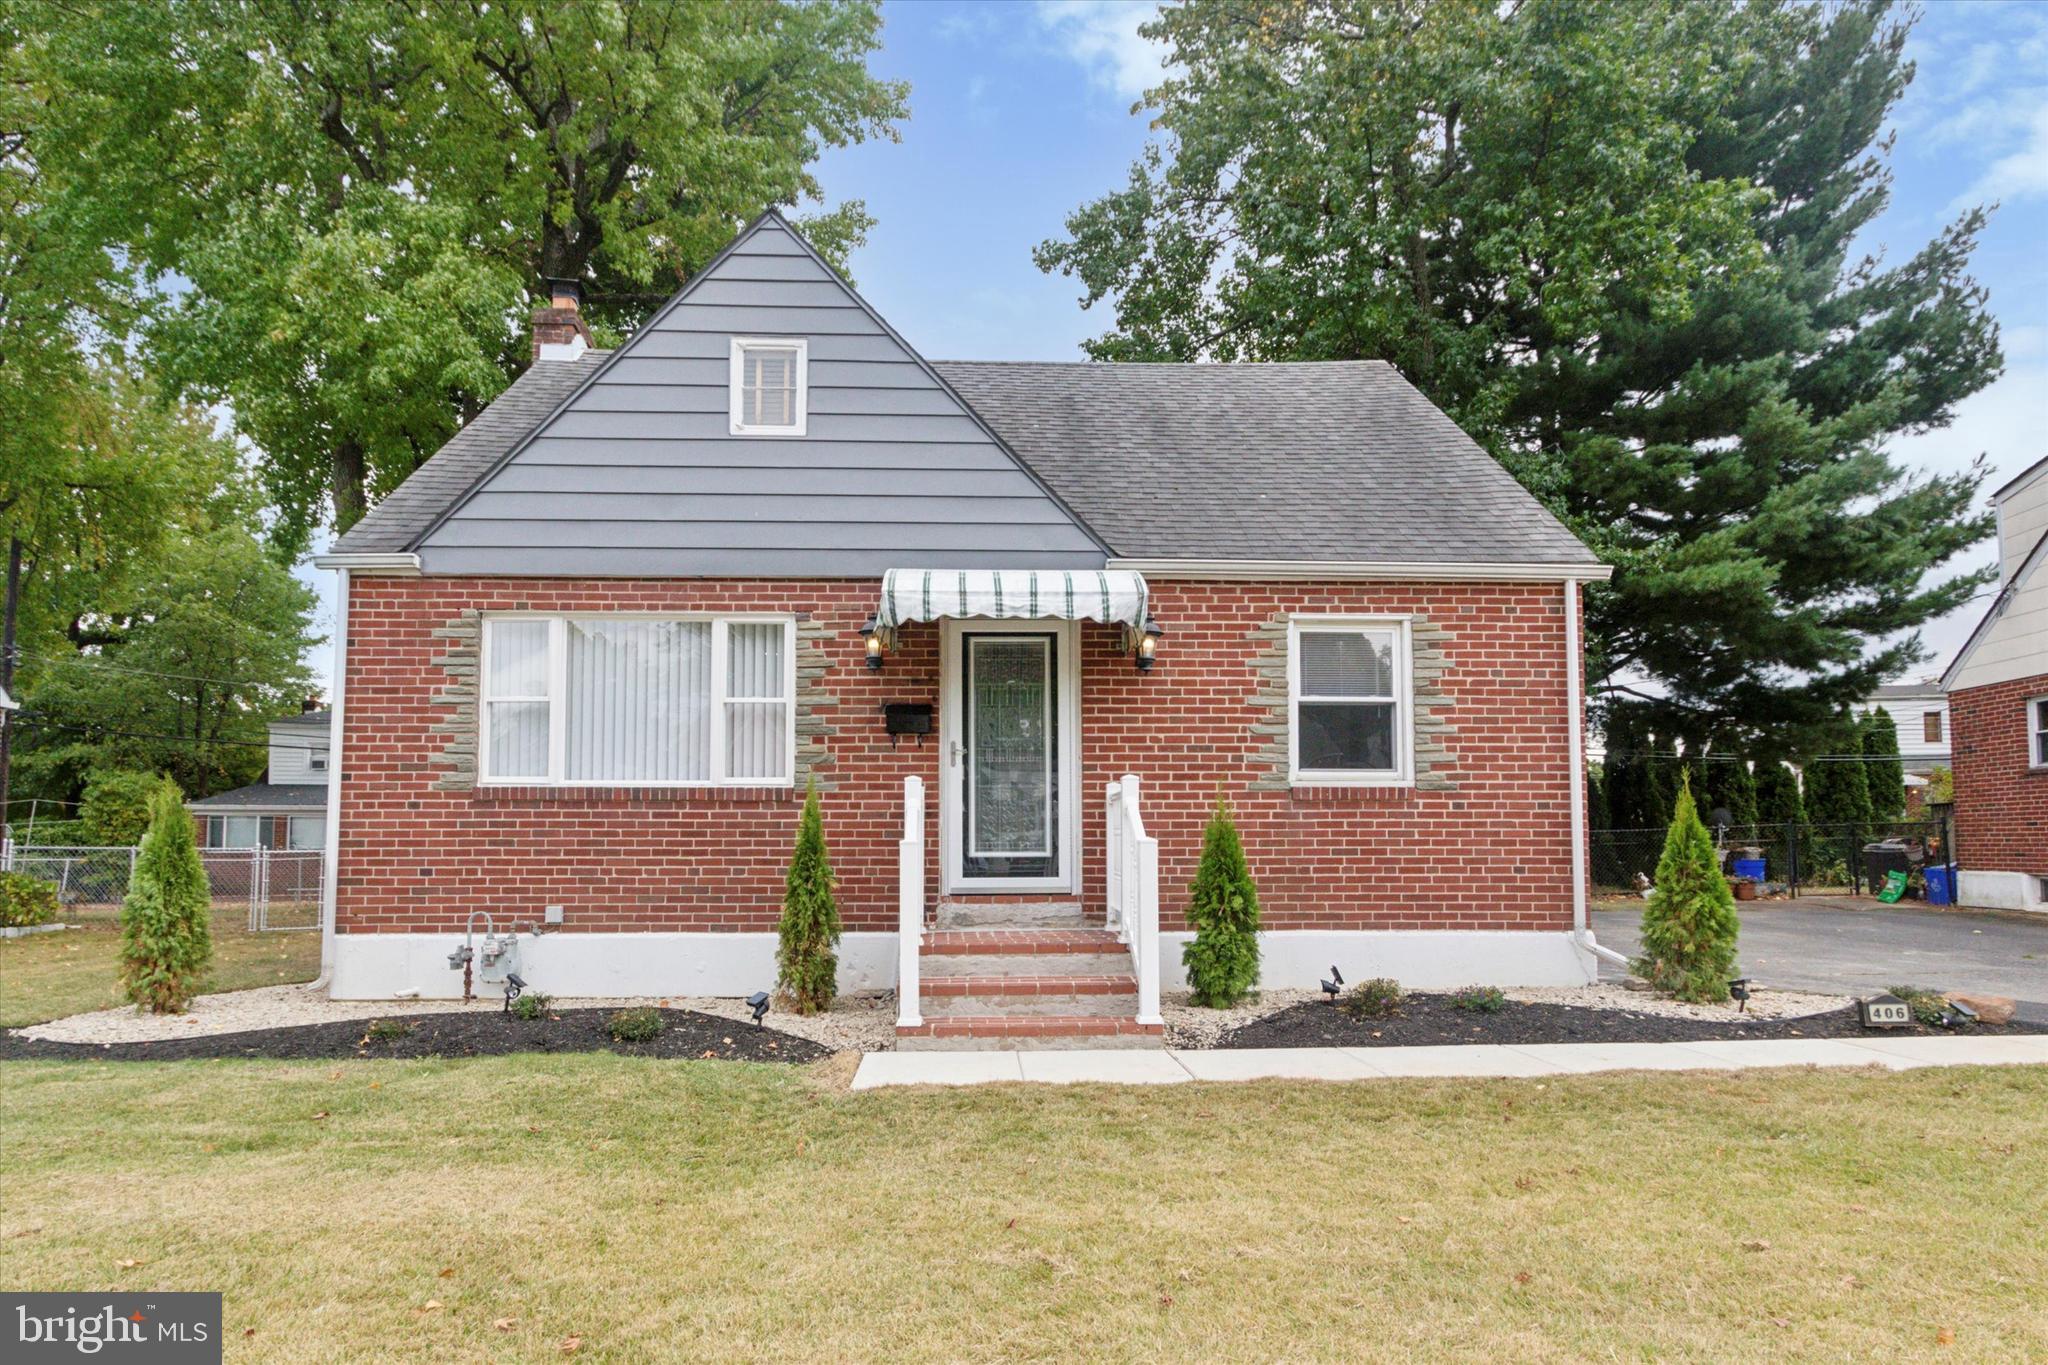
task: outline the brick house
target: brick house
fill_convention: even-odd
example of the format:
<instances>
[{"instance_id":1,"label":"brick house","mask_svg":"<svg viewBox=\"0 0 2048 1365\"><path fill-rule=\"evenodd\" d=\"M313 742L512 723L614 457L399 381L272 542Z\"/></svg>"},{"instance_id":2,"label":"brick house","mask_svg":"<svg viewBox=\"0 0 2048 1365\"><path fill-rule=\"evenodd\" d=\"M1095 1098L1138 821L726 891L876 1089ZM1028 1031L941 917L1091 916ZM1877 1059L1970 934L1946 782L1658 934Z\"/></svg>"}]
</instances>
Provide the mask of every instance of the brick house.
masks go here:
<instances>
[{"instance_id":1,"label":"brick house","mask_svg":"<svg viewBox=\"0 0 2048 1365\"><path fill-rule=\"evenodd\" d=\"M2041 460L1991 495L2000 537L2000 585L1985 614L1942 679L1951 714L1959 900L1968 905L2048 911L2048 459Z\"/></svg>"},{"instance_id":2,"label":"brick house","mask_svg":"<svg viewBox=\"0 0 2048 1365\"><path fill-rule=\"evenodd\" d=\"M535 362L526 374L322 558L342 576L327 973L336 996L452 995L461 985L445 961L472 911L548 931L521 941L524 976L553 994L740 994L769 986L783 877L806 784L819 788L843 917L841 989L897 987L904 1035L1156 1034L1159 989L1179 983L1185 893L1218 791L1235 806L1262 897L1264 984L1311 987L1330 965L1419 985L1584 983L1596 963L1583 900L1579 585L1609 571L1442 413L1384 363L1147 365L926 362L774 212L756 221L617 351L592 350L569 285L536 317Z\"/></svg>"}]
</instances>

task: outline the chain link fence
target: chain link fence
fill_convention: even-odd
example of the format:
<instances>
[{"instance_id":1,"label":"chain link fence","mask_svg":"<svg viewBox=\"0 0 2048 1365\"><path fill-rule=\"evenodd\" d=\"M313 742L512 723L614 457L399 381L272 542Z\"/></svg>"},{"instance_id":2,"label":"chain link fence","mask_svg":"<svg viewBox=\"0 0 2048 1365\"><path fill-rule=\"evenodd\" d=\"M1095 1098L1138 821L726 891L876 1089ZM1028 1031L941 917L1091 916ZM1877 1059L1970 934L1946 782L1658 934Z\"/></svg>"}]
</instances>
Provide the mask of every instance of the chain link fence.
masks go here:
<instances>
[{"instance_id":1,"label":"chain link fence","mask_svg":"<svg viewBox=\"0 0 2048 1365\"><path fill-rule=\"evenodd\" d=\"M215 911L246 908L250 931L318 929L325 856L317 850L250 849L200 849ZM54 884L62 907L82 909L115 909L122 904L139 850L123 846L56 846L10 845L11 869Z\"/></svg>"},{"instance_id":2,"label":"chain link fence","mask_svg":"<svg viewBox=\"0 0 2048 1365\"><path fill-rule=\"evenodd\" d=\"M1848 825L1737 825L1716 833L1725 874L1752 876L1767 888L1791 895L1871 895L1881 888L1888 871L1907 872L1910 896L1946 903L1953 902L1955 861L1948 820L1944 818ZM1668 831L1660 829L1608 829L1590 831L1590 879L1596 896L1636 895L1652 884Z\"/></svg>"}]
</instances>

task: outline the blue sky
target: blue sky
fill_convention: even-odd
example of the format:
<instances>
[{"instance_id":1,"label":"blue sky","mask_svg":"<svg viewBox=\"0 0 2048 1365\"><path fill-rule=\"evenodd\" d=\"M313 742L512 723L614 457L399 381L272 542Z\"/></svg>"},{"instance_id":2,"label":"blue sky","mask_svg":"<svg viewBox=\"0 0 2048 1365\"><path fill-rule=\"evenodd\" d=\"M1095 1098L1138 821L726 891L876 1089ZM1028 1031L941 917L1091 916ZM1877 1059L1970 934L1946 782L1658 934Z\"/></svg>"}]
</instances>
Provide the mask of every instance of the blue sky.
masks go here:
<instances>
[{"instance_id":1,"label":"blue sky","mask_svg":"<svg viewBox=\"0 0 2048 1365\"><path fill-rule=\"evenodd\" d=\"M879 73L911 82L911 114L899 143L883 142L827 153L818 171L829 201L862 198L879 223L850 264L863 294L930 359L1070 359L1109 319L1079 309L1075 281L1038 272L1029 255L1081 203L1121 184L1148 136L1147 117L1130 106L1160 74L1158 51L1135 33L1154 6L1134 0L1055 0L964 3L898 0L885 7L884 47L873 63ZM1895 199L1867 244L1896 258L1915 250L1968 203L2001 200L1975 264L2003 330L2008 369L2002 380L1963 404L1951 428L1897 442L1898 457L1916 467L1950 471L1986 453L1993 468L1987 492L2048 451L2048 3L1934 0L1909 42L1919 74L1896 112ZM1960 644L1982 603L1926 631L1938 665ZM314 663L324 675L332 654L323 648ZM1969 565L1992 561L1987 547Z\"/></svg>"}]
</instances>

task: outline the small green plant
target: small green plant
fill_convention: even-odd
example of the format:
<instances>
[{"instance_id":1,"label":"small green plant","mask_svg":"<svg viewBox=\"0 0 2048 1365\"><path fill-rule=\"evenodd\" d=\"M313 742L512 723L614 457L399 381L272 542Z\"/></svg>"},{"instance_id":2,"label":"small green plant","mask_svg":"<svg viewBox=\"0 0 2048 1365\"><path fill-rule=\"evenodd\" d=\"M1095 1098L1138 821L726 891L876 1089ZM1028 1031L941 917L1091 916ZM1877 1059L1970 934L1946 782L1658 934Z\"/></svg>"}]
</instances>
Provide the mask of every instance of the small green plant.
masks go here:
<instances>
[{"instance_id":1,"label":"small green plant","mask_svg":"<svg viewBox=\"0 0 2048 1365\"><path fill-rule=\"evenodd\" d=\"M512 1003L510 1011L515 1017L525 1021L535 1021L547 1018L553 1004L553 997L545 993L534 992L520 995Z\"/></svg>"},{"instance_id":2,"label":"small green plant","mask_svg":"<svg viewBox=\"0 0 2048 1365\"><path fill-rule=\"evenodd\" d=\"M59 906L57 887L52 883L21 872L0 872L0 928L33 927L49 923L55 919Z\"/></svg>"},{"instance_id":3,"label":"small green plant","mask_svg":"<svg viewBox=\"0 0 2048 1365\"><path fill-rule=\"evenodd\" d=\"M1258 932L1260 913L1257 891L1230 808L1220 788L1205 831L1201 855L1191 886L1187 918L1196 936L1183 948L1183 961L1194 1004L1225 1009L1236 1005L1257 983L1259 972Z\"/></svg>"},{"instance_id":4,"label":"small green plant","mask_svg":"<svg viewBox=\"0 0 2048 1365\"><path fill-rule=\"evenodd\" d=\"M1940 992L1910 985L1895 985L1888 988L1891 993L1907 1004L1916 1023L1925 1027L1937 1027L1941 1025L1947 1005L1944 995Z\"/></svg>"},{"instance_id":5,"label":"small green plant","mask_svg":"<svg viewBox=\"0 0 2048 1365\"><path fill-rule=\"evenodd\" d=\"M1728 980L1734 976L1739 925L1733 894L1721 871L1712 839L1699 818L1689 783L1683 784L1641 921L1641 954L1630 966L1658 989L1690 1003L1715 1003L1729 999Z\"/></svg>"},{"instance_id":6,"label":"small green plant","mask_svg":"<svg viewBox=\"0 0 2048 1365\"><path fill-rule=\"evenodd\" d=\"M1504 1010L1508 1002L1504 993L1499 987L1469 987L1454 994L1450 1002L1454 1008L1465 1011L1486 1014L1496 1014Z\"/></svg>"},{"instance_id":7,"label":"small green plant","mask_svg":"<svg viewBox=\"0 0 2048 1365\"><path fill-rule=\"evenodd\" d=\"M120 977L129 999L155 1013L180 1013L199 987L212 960L209 883L196 846L193 821L176 786L164 780L151 798L150 821L134 865L120 917L123 934Z\"/></svg>"},{"instance_id":8,"label":"small green plant","mask_svg":"<svg viewBox=\"0 0 2048 1365\"><path fill-rule=\"evenodd\" d=\"M1374 978L1357 984L1343 1000L1340 1007L1354 1018L1365 1019L1387 1018L1400 1014L1403 992L1398 982L1390 978Z\"/></svg>"},{"instance_id":9,"label":"small green plant","mask_svg":"<svg viewBox=\"0 0 2048 1365\"><path fill-rule=\"evenodd\" d=\"M136 845L146 832L151 816L150 799L162 780L157 774L136 770L98 769L88 775L79 808L79 816L87 843L111 847Z\"/></svg>"},{"instance_id":10,"label":"small green plant","mask_svg":"<svg viewBox=\"0 0 2048 1365\"><path fill-rule=\"evenodd\" d=\"M636 1043L651 1041L665 1029L665 1021L657 1009L643 1006L624 1009L613 1014L607 1021L607 1032L615 1041Z\"/></svg>"},{"instance_id":11,"label":"small green plant","mask_svg":"<svg viewBox=\"0 0 2048 1365\"><path fill-rule=\"evenodd\" d=\"M829 1008L836 993L836 947L841 937L841 922L835 896L836 885L824 836L815 781L808 783L792 859L787 875L785 896L778 932L778 983L800 1015L813 1015Z\"/></svg>"},{"instance_id":12,"label":"small green plant","mask_svg":"<svg viewBox=\"0 0 2048 1365\"><path fill-rule=\"evenodd\" d=\"M415 1031L415 1024L410 1021L399 1019L377 1019L370 1022L365 1031L365 1041L384 1042L393 1042L410 1036Z\"/></svg>"}]
</instances>

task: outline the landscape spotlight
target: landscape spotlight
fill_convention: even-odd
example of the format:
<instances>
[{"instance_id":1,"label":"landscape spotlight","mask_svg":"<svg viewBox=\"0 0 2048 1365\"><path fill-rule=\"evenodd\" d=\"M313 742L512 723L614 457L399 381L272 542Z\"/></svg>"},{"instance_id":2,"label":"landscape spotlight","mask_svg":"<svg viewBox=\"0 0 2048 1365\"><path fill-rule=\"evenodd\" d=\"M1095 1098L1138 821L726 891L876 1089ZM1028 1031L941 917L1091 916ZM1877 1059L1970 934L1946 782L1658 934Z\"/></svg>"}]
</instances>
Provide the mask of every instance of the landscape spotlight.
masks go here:
<instances>
[{"instance_id":1,"label":"landscape spotlight","mask_svg":"<svg viewBox=\"0 0 2048 1365\"><path fill-rule=\"evenodd\" d=\"M1330 1002L1334 1004L1337 996L1344 983L1344 979L1338 967L1334 963L1330 969L1331 977L1321 982L1321 988L1330 997Z\"/></svg>"},{"instance_id":2,"label":"landscape spotlight","mask_svg":"<svg viewBox=\"0 0 2048 1365\"><path fill-rule=\"evenodd\" d=\"M752 1011L752 1017L757 1027L761 1027L763 1019L770 1006L770 997L767 991L758 991L747 998L746 1003Z\"/></svg>"},{"instance_id":3,"label":"landscape spotlight","mask_svg":"<svg viewBox=\"0 0 2048 1365\"><path fill-rule=\"evenodd\" d=\"M1731 997L1738 1002L1739 1012L1746 1012L1746 1006L1750 996L1750 978L1737 978L1728 982Z\"/></svg>"},{"instance_id":4,"label":"landscape spotlight","mask_svg":"<svg viewBox=\"0 0 2048 1365\"><path fill-rule=\"evenodd\" d=\"M508 972L505 981L503 1010L509 1014L513 1001L521 995L527 984L521 976L515 972Z\"/></svg>"}]
</instances>

